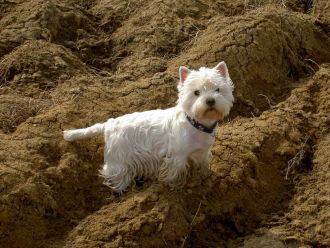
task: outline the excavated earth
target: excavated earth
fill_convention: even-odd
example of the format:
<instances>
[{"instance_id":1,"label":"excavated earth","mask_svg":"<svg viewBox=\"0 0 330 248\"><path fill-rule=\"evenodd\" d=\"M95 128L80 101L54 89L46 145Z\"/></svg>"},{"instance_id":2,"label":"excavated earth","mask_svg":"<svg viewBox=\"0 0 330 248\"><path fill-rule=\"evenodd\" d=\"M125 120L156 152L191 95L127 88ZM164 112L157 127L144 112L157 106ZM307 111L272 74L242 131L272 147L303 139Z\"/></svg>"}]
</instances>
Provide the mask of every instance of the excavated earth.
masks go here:
<instances>
[{"instance_id":1,"label":"excavated earth","mask_svg":"<svg viewBox=\"0 0 330 248\"><path fill-rule=\"evenodd\" d=\"M200 1L170 0L0 0L0 247L194 247L295 248L330 247L330 4L328 0L250 0ZM174 106L177 98L178 68L182 65L194 70L204 66L212 67L222 61L226 62L235 87L235 103L228 118L220 123L212 151L213 156L207 176L193 173L184 187L172 189L148 178L119 196L102 184L98 171L103 162L104 138L98 137L71 142L63 141L62 130L81 128L129 113Z\"/></svg>"}]
</instances>

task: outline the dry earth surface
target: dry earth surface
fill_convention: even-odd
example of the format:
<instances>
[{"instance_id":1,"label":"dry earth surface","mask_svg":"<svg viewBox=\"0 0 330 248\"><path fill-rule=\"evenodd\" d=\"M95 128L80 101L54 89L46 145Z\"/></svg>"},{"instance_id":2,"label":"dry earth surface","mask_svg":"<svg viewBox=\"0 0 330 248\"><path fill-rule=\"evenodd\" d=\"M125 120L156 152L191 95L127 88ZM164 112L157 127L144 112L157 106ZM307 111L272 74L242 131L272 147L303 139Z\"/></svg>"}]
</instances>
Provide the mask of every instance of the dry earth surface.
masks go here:
<instances>
[{"instance_id":1,"label":"dry earth surface","mask_svg":"<svg viewBox=\"0 0 330 248\"><path fill-rule=\"evenodd\" d=\"M0 247L196 247L293 248L330 247L330 7L329 0L204 0L194 1L176 0L0 0ZM213 157L207 177L193 174L184 188L172 189L149 179L119 196L102 184L97 172L103 161L103 137L98 137L69 143L62 139L62 130L81 128L129 113L174 106L177 98L178 69L181 64L193 70L203 66L213 67L220 61L226 62L235 86L235 104L229 117L220 124L213 149Z\"/></svg>"}]
</instances>

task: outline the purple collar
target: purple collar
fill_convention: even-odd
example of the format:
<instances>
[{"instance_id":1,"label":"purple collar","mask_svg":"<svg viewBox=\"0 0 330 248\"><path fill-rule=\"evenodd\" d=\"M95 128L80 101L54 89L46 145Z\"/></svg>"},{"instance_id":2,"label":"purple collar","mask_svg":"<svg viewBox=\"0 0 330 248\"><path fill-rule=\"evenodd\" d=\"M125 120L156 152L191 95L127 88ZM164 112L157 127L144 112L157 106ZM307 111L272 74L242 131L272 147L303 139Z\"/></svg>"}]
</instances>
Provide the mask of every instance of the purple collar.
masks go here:
<instances>
[{"instance_id":1,"label":"purple collar","mask_svg":"<svg viewBox=\"0 0 330 248\"><path fill-rule=\"evenodd\" d=\"M186 117L188 121L192 125L197 129L203 132L211 134L213 133L217 126L217 122L215 122L213 126L210 128L206 127L190 117L185 113Z\"/></svg>"}]
</instances>

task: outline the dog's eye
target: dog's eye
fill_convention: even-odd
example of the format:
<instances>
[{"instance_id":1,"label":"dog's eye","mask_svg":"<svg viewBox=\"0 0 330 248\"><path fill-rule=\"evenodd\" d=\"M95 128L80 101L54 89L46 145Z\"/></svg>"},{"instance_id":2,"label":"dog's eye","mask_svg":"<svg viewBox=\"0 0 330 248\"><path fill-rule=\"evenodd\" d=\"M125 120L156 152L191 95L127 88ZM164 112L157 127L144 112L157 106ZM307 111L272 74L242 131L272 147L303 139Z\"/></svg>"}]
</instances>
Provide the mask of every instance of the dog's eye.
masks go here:
<instances>
[{"instance_id":1,"label":"dog's eye","mask_svg":"<svg viewBox=\"0 0 330 248\"><path fill-rule=\"evenodd\" d=\"M221 92L220 91L220 89L218 88L214 91L217 93Z\"/></svg>"},{"instance_id":2,"label":"dog's eye","mask_svg":"<svg viewBox=\"0 0 330 248\"><path fill-rule=\"evenodd\" d=\"M197 96L201 95L200 94L200 90L199 92L198 90L193 93Z\"/></svg>"}]
</instances>

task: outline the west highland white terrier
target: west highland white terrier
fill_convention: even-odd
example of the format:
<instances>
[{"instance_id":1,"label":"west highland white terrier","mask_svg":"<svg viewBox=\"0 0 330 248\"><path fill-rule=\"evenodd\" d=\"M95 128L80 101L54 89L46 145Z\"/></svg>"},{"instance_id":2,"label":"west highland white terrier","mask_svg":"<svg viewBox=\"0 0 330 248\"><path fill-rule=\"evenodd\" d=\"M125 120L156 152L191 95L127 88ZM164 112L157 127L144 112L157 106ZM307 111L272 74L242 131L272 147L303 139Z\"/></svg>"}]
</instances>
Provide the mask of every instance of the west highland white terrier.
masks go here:
<instances>
[{"instance_id":1,"label":"west highland white terrier","mask_svg":"<svg viewBox=\"0 0 330 248\"><path fill-rule=\"evenodd\" d=\"M190 70L183 66L179 68L180 80L178 86L179 98L175 107L163 110L154 110L129 114L116 118L112 118L102 124L96 124L88 128L64 131L64 139L70 141L100 135L105 135L105 145L104 154L105 164L100 172L105 181L104 183L120 193L126 189L130 184L143 177L150 178L156 178L161 182L173 186L184 184L189 172L190 166L208 166L211 155L210 149L214 142L217 122L229 113L234 101L233 92L234 87L229 75L225 62L221 62L214 68L201 68L197 71Z\"/></svg>"}]
</instances>

